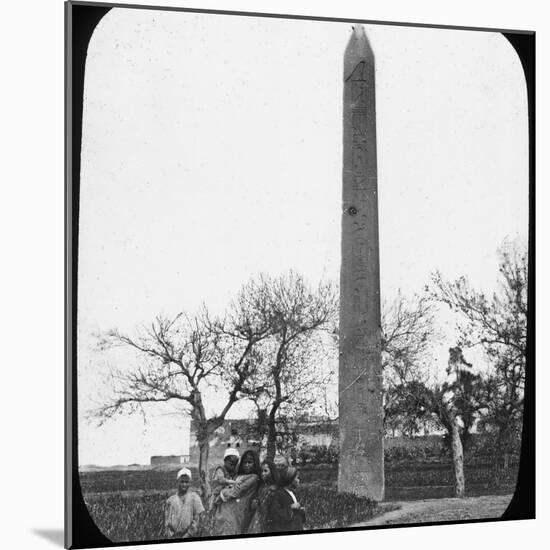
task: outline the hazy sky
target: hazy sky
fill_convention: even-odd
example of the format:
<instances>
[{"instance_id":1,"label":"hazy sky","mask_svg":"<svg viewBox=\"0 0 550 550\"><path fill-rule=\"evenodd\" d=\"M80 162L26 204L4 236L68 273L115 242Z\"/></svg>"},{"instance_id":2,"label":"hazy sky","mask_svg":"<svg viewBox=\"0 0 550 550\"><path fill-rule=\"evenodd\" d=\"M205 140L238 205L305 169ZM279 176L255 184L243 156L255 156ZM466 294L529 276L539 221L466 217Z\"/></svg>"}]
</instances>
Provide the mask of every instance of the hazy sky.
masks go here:
<instances>
[{"instance_id":1,"label":"hazy sky","mask_svg":"<svg viewBox=\"0 0 550 550\"><path fill-rule=\"evenodd\" d=\"M96 352L91 332L117 327L130 332L159 313L172 315L182 310L193 311L204 301L213 311L221 311L242 284L257 272L280 273L294 268L312 282L325 278L338 279L340 256L342 125L342 59L351 24L124 9L113 9L103 19L92 36L86 65L82 154L79 270L79 393L81 417L99 393L100 371L108 364L131 364L131 355ZM436 268L450 279L466 274L475 287L493 290L497 272L496 249L506 236L526 238L528 218L527 111L525 82L518 56L503 35L492 33L365 25L376 59L381 288L383 299L391 299L400 287L407 296L421 289ZM151 454L183 453L187 448L187 429L173 416L155 416L146 427L140 418L122 418L99 428L80 421L80 464L148 463Z\"/></svg>"}]
</instances>

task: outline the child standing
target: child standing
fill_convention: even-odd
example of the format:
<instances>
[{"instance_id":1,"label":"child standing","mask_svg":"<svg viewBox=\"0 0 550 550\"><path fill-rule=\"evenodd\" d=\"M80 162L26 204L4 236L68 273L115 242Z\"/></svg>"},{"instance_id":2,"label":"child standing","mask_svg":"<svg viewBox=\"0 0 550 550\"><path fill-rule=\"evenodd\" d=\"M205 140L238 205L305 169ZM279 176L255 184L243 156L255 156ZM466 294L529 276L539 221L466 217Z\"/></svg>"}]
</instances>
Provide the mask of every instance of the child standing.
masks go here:
<instances>
[{"instance_id":1,"label":"child standing","mask_svg":"<svg viewBox=\"0 0 550 550\"><path fill-rule=\"evenodd\" d=\"M269 460L265 460L261 466L261 483L256 498L251 501L251 507L254 512L247 533L262 533L271 531L268 516L269 502L277 488L279 477L277 468L273 462Z\"/></svg>"},{"instance_id":2,"label":"child standing","mask_svg":"<svg viewBox=\"0 0 550 550\"><path fill-rule=\"evenodd\" d=\"M200 498L195 492L190 490L191 472L188 468L183 468L177 473L176 482L177 493L166 500L165 511L165 533L168 538L187 538L195 536L200 516L204 512L204 508Z\"/></svg>"},{"instance_id":3,"label":"child standing","mask_svg":"<svg viewBox=\"0 0 550 550\"><path fill-rule=\"evenodd\" d=\"M281 476L277 488L267 503L266 516L268 531L275 532L285 532L300 531L304 529L305 513L304 509L297 500L295 492L299 484L298 469L289 466Z\"/></svg>"}]
</instances>

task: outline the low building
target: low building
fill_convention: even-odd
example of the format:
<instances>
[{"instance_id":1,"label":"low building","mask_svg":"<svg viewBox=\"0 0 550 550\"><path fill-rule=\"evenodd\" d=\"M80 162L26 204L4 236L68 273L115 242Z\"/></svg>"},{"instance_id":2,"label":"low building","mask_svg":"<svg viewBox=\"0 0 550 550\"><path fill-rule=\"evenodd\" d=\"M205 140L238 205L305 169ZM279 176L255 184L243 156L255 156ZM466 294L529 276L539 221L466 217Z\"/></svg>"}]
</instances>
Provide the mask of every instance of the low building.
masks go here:
<instances>
[{"instance_id":1,"label":"low building","mask_svg":"<svg viewBox=\"0 0 550 550\"><path fill-rule=\"evenodd\" d=\"M190 461L190 455L157 455L155 456L151 456L151 466L159 466L188 464Z\"/></svg>"}]
</instances>

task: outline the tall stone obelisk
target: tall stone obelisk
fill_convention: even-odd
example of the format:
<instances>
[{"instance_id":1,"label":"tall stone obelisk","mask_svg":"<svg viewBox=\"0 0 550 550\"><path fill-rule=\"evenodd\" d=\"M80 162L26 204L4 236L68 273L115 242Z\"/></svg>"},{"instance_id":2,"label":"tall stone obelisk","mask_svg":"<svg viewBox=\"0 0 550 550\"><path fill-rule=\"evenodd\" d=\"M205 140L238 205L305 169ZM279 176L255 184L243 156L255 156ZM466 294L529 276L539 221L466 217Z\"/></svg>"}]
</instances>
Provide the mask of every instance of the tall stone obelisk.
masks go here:
<instances>
[{"instance_id":1,"label":"tall stone obelisk","mask_svg":"<svg viewBox=\"0 0 550 550\"><path fill-rule=\"evenodd\" d=\"M378 500L384 499L384 478L380 294L377 175L375 85L374 55L362 25L355 25L344 55L343 168L342 256L341 263L340 290L339 411L340 449L338 485L340 491L351 492Z\"/></svg>"}]
</instances>

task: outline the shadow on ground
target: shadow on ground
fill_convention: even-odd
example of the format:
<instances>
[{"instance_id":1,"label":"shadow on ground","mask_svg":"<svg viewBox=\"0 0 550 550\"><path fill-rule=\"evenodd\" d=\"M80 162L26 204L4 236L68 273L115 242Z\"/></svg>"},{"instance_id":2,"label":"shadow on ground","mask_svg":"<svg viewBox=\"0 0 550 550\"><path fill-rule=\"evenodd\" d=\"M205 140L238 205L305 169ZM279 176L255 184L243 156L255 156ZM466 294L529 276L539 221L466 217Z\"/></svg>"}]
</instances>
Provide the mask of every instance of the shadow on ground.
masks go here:
<instances>
[{"instance_id":1,"label":"shadow on ground","mask_svg":"<svg viewBox=\"0 0 550 550\"><path fill-rule=\"evenodd\" d=\"M53 543L59 547L63 547L64 543L64 529L33 529L33 533L38 536Z\"/></svg>"}]
</instances>

